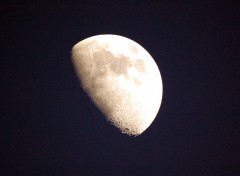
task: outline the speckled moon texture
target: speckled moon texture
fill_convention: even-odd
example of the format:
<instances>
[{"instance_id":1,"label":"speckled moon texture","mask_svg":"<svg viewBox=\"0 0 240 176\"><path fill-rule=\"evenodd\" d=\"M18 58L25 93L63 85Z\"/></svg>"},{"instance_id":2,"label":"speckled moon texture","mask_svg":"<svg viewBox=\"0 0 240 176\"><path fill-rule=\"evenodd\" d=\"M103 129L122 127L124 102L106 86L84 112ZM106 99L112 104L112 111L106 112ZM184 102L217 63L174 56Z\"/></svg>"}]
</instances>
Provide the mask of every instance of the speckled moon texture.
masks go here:
<instances>
[{"instance_id":1,"label":"speckled moon texture","mask_svg":"<svg viewBox=\"0 0 240 176\"><path fill-rule=\"evenodd\" d=\"M159 69L150 54L141 46L135 42L127 38L116 35L107 34L103 35L96 35L83 40L73 46L71 54L74 67L83 88L95 104L106 117L111 122L124 133L135 136L139 135L149 127L155 118L159 110L162 99L162 81Z\"/></svg>"}]
</instances>

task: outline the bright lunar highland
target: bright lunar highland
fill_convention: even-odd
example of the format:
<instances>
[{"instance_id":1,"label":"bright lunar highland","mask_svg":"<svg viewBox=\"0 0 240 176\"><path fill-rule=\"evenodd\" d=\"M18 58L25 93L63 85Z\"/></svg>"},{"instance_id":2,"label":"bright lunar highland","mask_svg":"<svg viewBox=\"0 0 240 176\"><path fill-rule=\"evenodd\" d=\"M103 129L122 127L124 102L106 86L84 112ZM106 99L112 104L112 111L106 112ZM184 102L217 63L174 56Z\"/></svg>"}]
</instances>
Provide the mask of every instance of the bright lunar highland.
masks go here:
<instances>
[{"instance_id":1,"label":"bright lunar highland","mask_svg":"<svg viewBox=\"0 0 240 176\"><path fill-rule=\"evenodd\" d=\"M120 129L124 133L135 136L139 135L149 127L155 118L159 110L162 99L162 81L159 69L150 54L141 46L132 40L121 36L109 34L98 35L87 38L74 45L71 52L73 64L74 66L82 87L94 103L110 122Z\"/></svg>"}]
</instances>

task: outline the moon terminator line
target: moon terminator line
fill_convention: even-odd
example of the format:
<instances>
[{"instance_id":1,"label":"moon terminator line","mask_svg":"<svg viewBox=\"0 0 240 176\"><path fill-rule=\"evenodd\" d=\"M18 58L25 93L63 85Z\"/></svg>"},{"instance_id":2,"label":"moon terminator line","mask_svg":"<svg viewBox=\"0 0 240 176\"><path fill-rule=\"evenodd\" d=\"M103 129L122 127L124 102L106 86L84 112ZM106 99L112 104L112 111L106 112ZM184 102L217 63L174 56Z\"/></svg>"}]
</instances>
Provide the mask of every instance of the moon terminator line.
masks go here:
<instances>
[{"instance_id":1,"label":"moon terminator line","mask_svg":"<svg viewBox=\"0 0 240 176\"><path fill-rule=\"evenodd\" d=\"M159 110L162 99L162 81L160 72L155 62L149 53L141 46L137 43L125 37L109 34L103 35L96 35L83 40L73 46L72 51L72 59L74 67L83 88L88 95L99 109L106 117L107 119L124 133L135 136L139 135L149 127L155 118Z\"/></svg>"}]
</instances>

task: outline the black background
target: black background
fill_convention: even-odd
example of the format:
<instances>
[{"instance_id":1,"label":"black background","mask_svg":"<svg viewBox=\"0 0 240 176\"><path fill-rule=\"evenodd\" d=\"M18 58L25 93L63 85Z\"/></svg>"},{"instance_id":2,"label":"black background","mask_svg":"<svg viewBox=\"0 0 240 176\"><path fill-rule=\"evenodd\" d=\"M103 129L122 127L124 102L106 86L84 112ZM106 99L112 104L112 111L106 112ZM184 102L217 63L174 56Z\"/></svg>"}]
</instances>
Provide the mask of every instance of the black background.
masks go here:
<instances>
[{"instance_id":1,"label":"black background","mask_svg":"<svg viewBox=\"0 0 240 176\"><path fill-rule=\"evenodd\" d=\"M1 87L0 91L1 99L1 126L0 130L2 167L0 171L0 175L96 175L100 176L113 175L136 175L187 176L238 175L240 166L239 136L240 132L239 111L240 96L238 83L240 74L239 67L239 59L240 19L239 6L231 1L206 1L186 3L177 1L157 3L153 1L92 1L38 1L26 3L10 1L0 3L1 15ZM81 89L70 58L70 52L73 45L81 40L94 35L107 33L125 36L141 44L154 58L161 72L163 83L163 100L159 113L151 126L141 135L137 137L129 137L108 123L100 112Z\"/></svg>"}]
</instances>

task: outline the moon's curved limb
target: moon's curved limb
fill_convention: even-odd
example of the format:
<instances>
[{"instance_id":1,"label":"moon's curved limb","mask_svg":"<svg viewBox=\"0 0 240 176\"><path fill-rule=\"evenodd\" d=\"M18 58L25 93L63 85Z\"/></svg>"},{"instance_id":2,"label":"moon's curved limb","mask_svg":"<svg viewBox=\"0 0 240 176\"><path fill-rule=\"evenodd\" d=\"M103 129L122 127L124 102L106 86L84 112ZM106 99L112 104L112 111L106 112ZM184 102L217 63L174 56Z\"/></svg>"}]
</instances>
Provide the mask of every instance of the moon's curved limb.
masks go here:
<instances>
[{"instance_id":1,"label":"moon's curved limb","mask_svg":"<svg viewBox=\"0 0 240 176\"><path fill-rule=\"evenodd\" d=\"M121 129L122 132L131 135L138 135L147 129L155 118L159 110L162 99L162 81L159 69L150 54L141 46L135 42L127 38L121 36L107 34L109 35L99 35L91 37L81 41L72 47L72 59L74 66L83 88L91 98L96 105L115 126Z\"/></svg>"}]
</instances>

